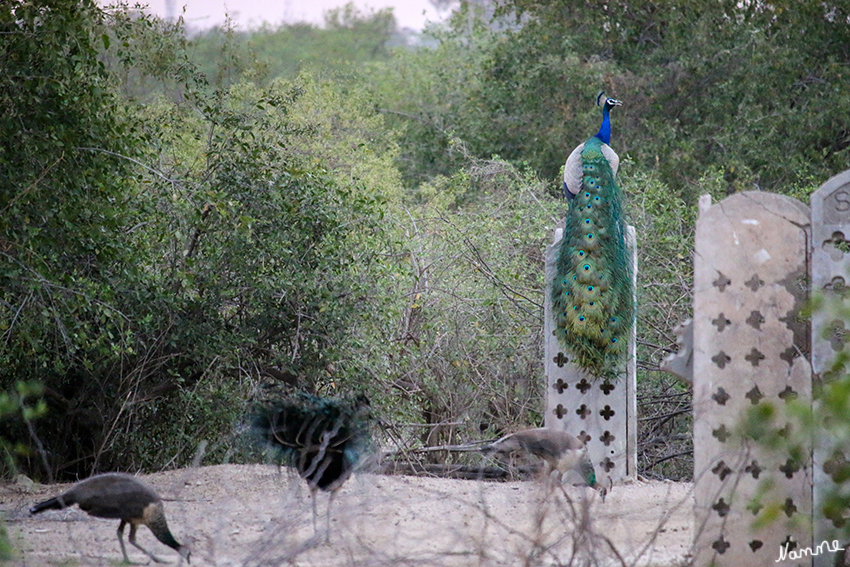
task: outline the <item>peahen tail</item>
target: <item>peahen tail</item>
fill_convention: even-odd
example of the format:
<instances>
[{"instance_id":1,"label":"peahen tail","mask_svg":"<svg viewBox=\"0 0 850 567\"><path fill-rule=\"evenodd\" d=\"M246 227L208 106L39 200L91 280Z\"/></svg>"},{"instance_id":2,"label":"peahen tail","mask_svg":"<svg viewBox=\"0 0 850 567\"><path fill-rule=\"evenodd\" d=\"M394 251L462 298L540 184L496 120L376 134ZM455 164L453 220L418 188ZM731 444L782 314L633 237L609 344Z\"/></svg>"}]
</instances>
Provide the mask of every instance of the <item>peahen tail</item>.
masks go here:
<instances>
[{"instance_id":1,"label":"peahen tail","mask_svg":"<svg viewBox=\"0 0 850 567\"><path fill-rule=\"evenodd\" d=\"M572 354L576 363L593 376L605 379L615 379L623 372L634 315L634 297L630 259L625 240L621 206L621 192L610 166L603 154L601 140L595 137L587 141L581 154L583 175L581 190L572 202L566 214L565 227L558 255L552 290L553 311L557 335Z\"/></svg>"}]
</instances>

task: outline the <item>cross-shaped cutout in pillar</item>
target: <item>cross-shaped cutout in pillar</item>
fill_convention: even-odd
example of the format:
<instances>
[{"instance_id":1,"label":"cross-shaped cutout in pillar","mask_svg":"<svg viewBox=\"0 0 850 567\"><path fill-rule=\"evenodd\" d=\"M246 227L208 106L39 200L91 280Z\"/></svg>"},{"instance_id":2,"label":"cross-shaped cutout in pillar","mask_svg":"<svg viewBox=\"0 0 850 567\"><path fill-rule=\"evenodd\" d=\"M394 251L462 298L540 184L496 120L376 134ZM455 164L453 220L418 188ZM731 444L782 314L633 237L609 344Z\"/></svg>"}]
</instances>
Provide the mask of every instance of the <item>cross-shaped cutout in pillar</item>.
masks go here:
<instances>
[{"instance_id":1,"label":"cross-shaped cutout in pillar","mask_svg":"<svg viewBox=\"0 0 850 567\"><path fill-rule=\"evenodd\" d=\"M764 316L757 310L753 310L745 321L748 324L755 329L759 331L761 326L765 321Z\"/></svg>"},{"instance_id":2,"label":"cross-shaped cutout in pillar","mask_svg":"<svg viewBox=\"0 0 850 567\"><path fill-rule=\"evenodd\" d=\"M754 459L751 464L747 465L744 470L747 473L751 473L754 479L758 479L760 474L762 470L757 462L758 461Z\"/></svg>"},{"instance_id":3,"label":"cross-shaped cutout in pillar","mask_svg":"<svg viewBox=\"0 0 850 567\"><path fill-rule=\"evenodd\" d=\"M779 467L780 472L783 472L788 479L793 478L794 473L800 470L800 466L794 459L788 458L785 463Z\"/></svg>"},{"instance_id":4,"label":"cross-shaped cutout in pillar","mask_svg":"<svg viewBox=\"0 0 850 567\"><path fill-rule=\"evenodd\" d=\"M731 397L725 390L723 387L719 387L716 393L711 396L713 400L717 402L720 405L724 405Z\"/></svg>"},{"instance_id":5,"label":"cross-shaped cutout in pillar","mask_svg":"<svg viewBox=\"0 0 850 567\"><path fill-rule=\"evenodd\" d=\"M830 282L824 285L823 289L828 292L831 292L843 297L850 289L846 284L846 282L844 278L840 276L837 276L832 278Z\"/></svg>"},{"instance_id":6,"label":"cross-shaped cutout in pillar","mask_svg":"<svg viewBox=\"0 0 850 567\"><path fill-rule=\"evenodd\" d=\"M588 408L586 404L582 404L576 411L577 415L579 415L581 419L585 419L592 413L590 409Z\"/></svg>"},{"instance_id":7,"label":"cross-shaped cutout in pillar","mask_svg":"<svg viewBox=\"0 0 850 567\"><path fill-rule=\"evenodd\" d=\"M746 509L751 512L755 517L764 506L759 500L753 499L746 505Z\"/></svg>"},{"instance_id":8,"label":"cross-shaped cutout in pillar","mask_svg":"<svg viewBox=\"0 0 850 567\"><path fill-rule=\"evenodd\" d=\"M723 444L732 434L726 428L725 424L721 424L719 428L712 430L712 435L716 438Z\"/></svg>"},{"instance_id":9,"label":"cross-shaped cutout in pillar","mask_svg":"<svg viewBox=\"0 0 850 567\"><path fill-rule=\"evenodd\" d=\"M581 391L582 394L586 394L586 392L593 386L585 379L587 378L582 378L582 379L576 386L577 389Z\"/></svg>"},{"instance_id":10,"label":"cross-shaped cutout in pillar","mask_svg":"<svg viewBox=\"0 0 850 567\"><path fill-rule=\"evenodd\" d=\"M760 361L766 358L764 354L754 347L753 347L749 354L745 355L745 360L751 363L753 367L757 367L759 365Z\"/></svg>"},{"instance_id":11,"label":"cross-shaped cutout in pillar","mask_svg":"<svg viewBox=\"0 0 850 567\"><path fill-rule=\"evenodd\" d=\"M798 511L798 509L791 498L786 498L785 504L783 507L784 512L789 519L792 515Z\"/></svg>"},{"instance_id":12,"label":"cross-shaped cutout in pillar","mask_svg":"<svg viewBox=\"0 0 850 567\"><path fill-rule=\"evenodd\" d=\"M724 369L727 364L731 361L731 357L728 356L725 352L721 350L721 351L712 357L711 359L719 368Z\"/></svg>"},{"instance_id":13,"label":"cross-shaped cutout in pillar","mask_svg":"<svg viewBox=\"0 0 850 567\"><path fill-rule=\"evenodd\" d=\"M786 539L779 545L789 551L795 550L798 546L798 542L792 540L790 535L787 535Z\"/></svg>"},{"instance_id":14,"label":"cross-shaped cutout in pillar","mask_svg":"<svg viewBox=\"0 0 850 567\"><path fill-rule=\"evenodd\" d=\"M608 457L606 457L602 462L601 460L600 465L605 472L608 473L616 466L614 462Z\"/></svg>"},{"instance_id":15,"label":"cross-shaped cutout in pillar","mask_svg":"<svg viewBox=\"0 0 850 567\"><path fill-rule=\"evenodd\" d=\"M609 446L615 441L616 437L610 431L606 430L600 438L600 442L601 440L605 446Z\"/></svg>"},{"instance_id":16,"label":"cross-shaped cutout in pillar","mask_svg":"<svg viewBox=\"0 0 850 567\"><path fill-rule=\"evenodd\" d=\"M606 396L611 394L610 393L615 389L615 386L608 381L606 380L600 387L600 388Z\"/></svg>"},{"instance_id":17,"label":"cross-shaped cutout in pillar","mask_svg":"<svg viewBox=\"0 0 850 567\"><path fill-rule=\"evenodd\" d=\"M558 352L558 354L553 358L553 362L555 362L559 368L563 367L565 364L569 362L569 358L562 352Z\"/></svg>"},{"instance_id":18,"label":"cross-shaped cutout in pillar","mask_svg":"<svg viewBox=\"0 0 850 567\"><path fill-rule=\"evenodd\" d=\"M731 324L731 320L726 317L724 313L721 312L717 317L710 322L715 326L716 326L719 332L723 332L726 327Z\"/></svg>"},{"instance_id":19,"label":"cross-shaped cutout in pillar","mask_svg":"<svg viewBox=\"0 0 850 567\"><path fill-rule=\"evenodd\" d=\"M756 384L750 391L744 396L749 399L752 405L756 405L764 397L759 388Z\"/></svg>"},{"instance_id":20,"label":"cross-shaped cutout in pillar","mask_svg":"<svg viewBox=\"0 0 850 567\"><path fill-rule=\"evenodd\" d=\"M759 540L753 540L748 544L751 549L754 553L763 546L763 542Z\"/></svg>"},{"instance_id":21,"label":"cross-shaped cutout in pillar","mask_svg":"<svg viewBox=\"0 0 850 567\"><path fill-rule=\"evenodd\" d=\"M753 277L744 284L747 287L752 291L755 292L762 286L763 286L765 282L759 278L757 274L754 274Z\"/></svg>"},{"instance_id":22,"label":"cross-shaped cutout in pillar","mask_svg":"<svg viewBox=\"0 0 850 567\"><path fill-rule=\"evenodd\" d=\"M582 430L577 437L582 443L586 445L592 438L585 430Z\"/></svg>"},{"instance_id":23,"label":"cross-shaped cutout in pillar","mask_svg":"<svg viewBox=\"0 0 850 567\"><path fill-rule=\"evenodd\" d=\"M562 404L558 404L554 410L553 409L553 414L559 419L563 419L564 415L566 415L567 411Z\"/></svg>"},{"instance_id":24,"label":"cross-shaped cutout in pillar","mask_svg":"<svg viewBox=\"0 0 850 567\"><path fill-rule=\"evenodd\" d=\"M605 405L603 409L599 412L602 417L607 421L611 419L616 413L610 406L611 405Z\"/></svg>"},{"instance_id":25,"label":"cross-shaped cutout in pillar","mask_svg":"<svg viewBox=\"0 0 850 567\"><path fill-rule=\"evenodd\" d=\"M718 278L711 284L718 288L720 292L724 292L726 287L731 284L731 280L726 276L720 272L718 272Z\"/></svg>"},{"instance_id":26,"label":"cross-shaped cutout in pillar","mask_svg":"<svg viewBox=\"0 0 850 567\"><path fill-rule=\"evenodd\" d=\"M788 346L778 357L783 360L789 364L789 367L793 365L795 359L800 356L799 349L793 346Z\"/></svg>"},{"instance_id":27,"label":"cross-shaped cutout in pillar","mask_svg":"<svg viewBox=\"0 0 850 567\"><path fill-rule=\"evenodd\" d=\"M722 481L730 474L733 472L731 468L726 465L725 461L721 460L711 470L712 473L717 475L720 479Z\"/></svg>"},{"instance_id":28,"label":"cross-shaped cutout in pillar","mask_svg":"<svg viewBox=\"0 0 850 567\"><path fill-rule=\"evenodd\" d=\"M836 319L829 323L826 329L826 335L831 345L833 350L837 352L843 350L844 347L847 341L848 330L846 329L844 321Z\"/></svg>"},{"instance_id":29,"label":"cross-shaped cutout in pillar","mask_svg":"<svg viewBox=\"0 0 850 567\"><path fill-rule=\"evenodd\" d=\"M797 392L793 390L793 388L789 385L783 390L778 395L779 398L784 400L786 403L791 400L796 399L798 396Z\"/></svg>"},{"instance_id":30,"label":"cross-shaped cutout in pillar","mask_svg":"<svg viewBox=\"0 0 850 567\"><path fill-rule=\"evenodd\" d=\"M554 389L556 389L559 394L563 394L564 390L568 389L568 383L564 382L563 379L559 378L558 379L553 385Z\"/></svg>"},{"instance_id":31,"label":"cross-shaped cutout in pillar","mask_svg":"<svg viewBox=\"0 0 850 567\"><path fill-rule=\"evenodd\" d=\"M724 517L728 514L730 510L730 506L725 502L724 498L721 497L713 506L712 504L712 509L716 511L720 517Z\"/></svg>"},{"instance_id":32,"label":"cross-shaped cutout in pillar","mask_svg":"<svg viewBox=\"0 0 850 567\"><path fill-rule=\"evenodd\" d=\"M711 547L720 554L722 554L732 545L726 541L721 534L721 537L717 540L712 543Z\"/></svg>"},{"instance_id":33,"label":"cross-shaped cutout in pillar","mask_svg":"<svg viewBox=\"0 0 850 567\"><path fill-rule=\"evenodd\" d=\"M850 242L847 241L843 232L837 231L832 234L832 238L823 242L822 248L829 256L832 261L837 262L841 261L844 256L850 249Z\"/></svg>"}]
</instances>

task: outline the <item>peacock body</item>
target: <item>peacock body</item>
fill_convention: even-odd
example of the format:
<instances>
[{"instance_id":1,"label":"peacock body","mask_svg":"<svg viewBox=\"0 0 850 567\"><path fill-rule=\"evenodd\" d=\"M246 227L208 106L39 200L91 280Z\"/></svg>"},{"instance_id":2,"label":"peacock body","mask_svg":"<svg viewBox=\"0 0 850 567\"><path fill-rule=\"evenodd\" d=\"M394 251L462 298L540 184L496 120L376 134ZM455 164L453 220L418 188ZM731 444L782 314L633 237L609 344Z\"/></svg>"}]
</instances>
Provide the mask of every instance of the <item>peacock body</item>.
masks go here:
<instances>
[{"instance_id":1,"label":"peacock body","mask_svg":"<svg viewBox=\"0 0 850 567\"><path fill-rule=\"evenodd\" d=\"M570 202L565 218L565 226L556 261L556 274L552 284L552 298L555 333L573 356L575 362L592 376L615 380L623 370L635 311L630 256L625 239L625 224L622 217L622 194L616 180L616 171L619 161L610 146L610 109L623 103L606 97L603 107L603 122L599 132L581 145L573 154L577 155L581 167L580 184L576 182L575 166L576 158L569 158L565 167L565 191Z\"/></svg>"},{"instance_id":2,"label":"peacock body","mask_svg":"<svg viewBox=\"0 0 850 567\"><path fill-rule=\"evenodd\" d=\"M371 433L368 401L363 395L351 400L301 394L277 400L258 406L253 413L251 426L254 433L281 456L284 463L295 468L312 490L335 491L363 464L374 449Z\"/></svg>"}]
</instances>

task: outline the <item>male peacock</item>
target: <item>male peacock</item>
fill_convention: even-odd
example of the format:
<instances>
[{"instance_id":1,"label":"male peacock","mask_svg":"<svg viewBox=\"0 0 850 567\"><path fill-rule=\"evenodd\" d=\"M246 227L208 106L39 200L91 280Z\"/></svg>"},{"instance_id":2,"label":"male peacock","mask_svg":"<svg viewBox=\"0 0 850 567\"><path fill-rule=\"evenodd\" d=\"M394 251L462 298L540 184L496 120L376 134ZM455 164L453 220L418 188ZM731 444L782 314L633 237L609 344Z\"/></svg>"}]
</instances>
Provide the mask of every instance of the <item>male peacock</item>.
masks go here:
<instances>
[{"instance_id":1,"label":"male peacock","mask_svg":"<svg viewBox=\"0 0 850 567\"><path fill-rule=\"evenodd\" d=\"M288 464L296 469L301 477L306 480L311 491L314 530L316 530L316 493L319 489L330 492L327 514L326 542L330 537L330 508L336 492L356 469L360 468L373 451L373 444L370 430L369 401L364 395L357 396L353 401L302 394L277 400L255 407L252 418L252 429L263 441L278 451Z\"/></svg>"},{"instance_id":2,"label":"male peacock","mask_svg":"<svg viewBox=\"0 0 850 567\"><path fill-rule=\"evenodd\" d=\"M565 431L542 428L533 428L519 431L505 436L494 442L479 449L484 453L495 453L508 454L516 452L525 452L544 459L547 466L546 477L557 471L559 477L572 470L577 472L588 486L599 491L604 501L608 489L598 483L593 465L589 457L585 445L578 439Z\"/></svg>"},{"instance_id":3,"label":"male peacock","mask_svg":"<svg viewBox=\"0 0 850 567\"><path fill-rule=\"evenodd\" d=\"M609 145L611 133L610 109L623 103L606 97L602 107L602 122L598 133L576 148L567 160L564 173L564 191L570 203L565 219L565 227L558 254L552 289L552 298L555 332L574 357L576 363L593 376L614 380L621 374L634 316L634 296L629 252L626 247L621 207L621 192L615 177L620 160Z\"/></svg>"}]
</instances>

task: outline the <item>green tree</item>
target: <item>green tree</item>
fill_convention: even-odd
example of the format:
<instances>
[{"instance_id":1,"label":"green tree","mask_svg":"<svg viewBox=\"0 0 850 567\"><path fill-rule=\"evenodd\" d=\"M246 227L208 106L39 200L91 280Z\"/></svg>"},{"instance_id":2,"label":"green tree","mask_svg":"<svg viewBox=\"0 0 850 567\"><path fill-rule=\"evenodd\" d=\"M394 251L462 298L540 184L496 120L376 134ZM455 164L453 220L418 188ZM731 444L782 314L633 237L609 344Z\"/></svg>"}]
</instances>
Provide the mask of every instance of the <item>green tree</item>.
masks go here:
<instances>
[{"instance_id":1,"label":"green tree","mask_svg":"<svg viewBox=\"0 0 850 567\"><path fill-rule=\"evenodd\" d=\"M44 382L46 397L73 413L87 384L120 359L129 349L128 320L116 304L116 291L136 277L124 233L126 181L130 176L128 161L117 156L136 154L137 142L134 122L122 113L112 92L110 78L97 53L109 43L101 11L91 1L33 1L6 3L0 10L0 26L4 38L0 47L0 274L2 348L0 354L3 371L0 386L8 388L19 380ZM55 413L39 422L55 429L50 448L63 454L69 462L91 451L92 423L85 414L67 422ZM25 439L29 436L14 424L3 428L6 438Z\"/></svg>"}]
</instances>

